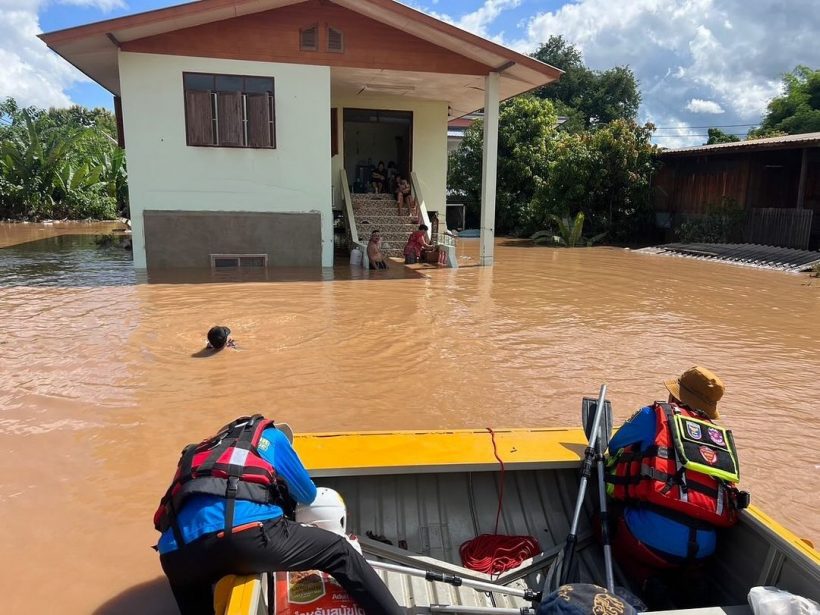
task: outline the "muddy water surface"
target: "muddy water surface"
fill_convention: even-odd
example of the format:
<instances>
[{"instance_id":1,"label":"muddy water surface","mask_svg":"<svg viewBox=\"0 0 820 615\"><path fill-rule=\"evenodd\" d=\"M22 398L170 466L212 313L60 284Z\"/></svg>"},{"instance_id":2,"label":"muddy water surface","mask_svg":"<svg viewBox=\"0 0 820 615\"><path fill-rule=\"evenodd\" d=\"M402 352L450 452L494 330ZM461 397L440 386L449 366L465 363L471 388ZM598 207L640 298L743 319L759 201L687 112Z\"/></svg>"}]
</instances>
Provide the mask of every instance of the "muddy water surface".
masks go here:
<instances>
[{"instance_id":1,"label":"muddy water surface","mask_svg":"<svg viewBox=\"0 0 820 615\"><path fill-rule=\"evenodd\" d=\"M243 412L260 410L303 431L478 427L577 426L581 395L592 394L606 381L619 420L665 393L661 381L699 362L716 370L728 385L721 411L741 450L745 486L765 510L802 536L820 540L820 470L815 449L820 422L817 382L820 371L820 280L809 286L807 277L690 260L641 255L618 249L552 250L499 241L496 267L408 272L398 264L386 274L275 272L237 283L199 272L143 282L132 271L125 251L96 249L90 237L41 238L36 231L2 227L0 235L0 343L0 544L2 612L16 613L174 613L155 553L151 517L182 446ZM206 329L215 323L230 325L241 350L200 357ZM462 241L463 264L478 254L476 240Z\"/></svg>"}]
</instances>

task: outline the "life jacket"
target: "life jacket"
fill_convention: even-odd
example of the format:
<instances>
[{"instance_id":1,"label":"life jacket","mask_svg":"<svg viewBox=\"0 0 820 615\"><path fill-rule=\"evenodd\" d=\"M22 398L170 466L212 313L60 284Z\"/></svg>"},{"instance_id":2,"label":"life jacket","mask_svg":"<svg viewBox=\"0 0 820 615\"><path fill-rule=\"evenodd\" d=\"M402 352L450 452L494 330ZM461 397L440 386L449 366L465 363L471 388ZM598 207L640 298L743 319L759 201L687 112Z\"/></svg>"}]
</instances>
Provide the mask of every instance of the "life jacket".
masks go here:
<instances>
[{"instance_id":1,"label":"life jacket","mask_svg":"<svg viewBox=\"0 0 820 615\"><path fill-rule=\"evenodd\" d=\"M225 535L232 533L235 499L248 500L258 503L284 505L287 498L285 484L278 478L274 467L260 455L257 447L263 432L274 425L274 421L259 415L239 418L221 428L217 434L197 444L190 444L183 449L174 478L162 499L154 515L154 526L161 533L172 527L177 542L181 547L184 543L177 522L177 515L188 498L194 495L214 495L226 498L225 517Z\"/></svg>"},{"instance_id":2,"label":"life jacket","mask_svg":"<svg viewBox=\"0 0 820 615\"><path fill-rule=\"evenodd\" d=\"M739 479L739 464L731 431L716 425L700 414L678 405L656 402L653 407L656 419L656 432L653 444L641 451L638 444L620 450L608 460L608 493L615 499L650 503L720 527L731 527L737 521L737 511L748 504L748 494L738 491L734 483Z\"/></svg>"}]
</instances>

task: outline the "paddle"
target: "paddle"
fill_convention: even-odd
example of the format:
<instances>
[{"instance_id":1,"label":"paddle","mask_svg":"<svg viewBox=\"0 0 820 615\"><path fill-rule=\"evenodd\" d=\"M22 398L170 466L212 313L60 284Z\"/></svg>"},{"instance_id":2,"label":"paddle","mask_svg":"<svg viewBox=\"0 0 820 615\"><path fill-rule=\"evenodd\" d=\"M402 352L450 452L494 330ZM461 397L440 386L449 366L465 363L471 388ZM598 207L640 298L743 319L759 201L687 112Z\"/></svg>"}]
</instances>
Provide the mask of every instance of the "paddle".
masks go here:
<instances>
[{"instance_id":1,"label":"paddle","mask_svg":"<svg viewBox=\"0 0 820 615\"><path fill-rule=\"evenodd\" d=\"M611 436L612 428L612 411L610 402L605 400L603 410L603 417L600 421L599 430L595 442L600 508L601 527L607 589L614 594L614 577L613 570L607 506L607 497L605 481L605 473L604 454ZM582 419L587 437L591 448L593 441L591 437L594 421L590 423L590 418L596 415L599 401L589 398L584 398L582 402Z\"/></svg>"},{"instance_id":2,"label":"paddle","mask_svg":"<svg viewBox=\"0 0 820 615\"><path fill-rule=\"evenodd\" d=\"M396 572L425 579L430 582L443 582L457 587L461 585L487 592L495 592L519 597L529 601L539 602L542 596L540 592L534 592L533 590L508 587L502 585L469 579L434 571L420 569L373 560L366 560L374 568Z\"/></svg>"},{"instance_id":3,"label":"paddle","mask_svg":"<svg viewBox=\"0 0 820 615\"><path fill-rule=\"evenodd\" d=\"M570 530L564 549L558 556L545 577L543 595L547 594L566 583L572 566L577 538L577 529L584 500L588 481L592 473L592 466L598 454L598 442L602 435L602 426L606 405L605 401L607 386L603 384L600 390L598 399L595 405L593 422L586 430L587 421L583 420L588 439L588 446L585 451L584 459L582 465L581 480ZM591 409L591 405L584 404L587 408L587 415Z\"/></svg>"}]
</instances>

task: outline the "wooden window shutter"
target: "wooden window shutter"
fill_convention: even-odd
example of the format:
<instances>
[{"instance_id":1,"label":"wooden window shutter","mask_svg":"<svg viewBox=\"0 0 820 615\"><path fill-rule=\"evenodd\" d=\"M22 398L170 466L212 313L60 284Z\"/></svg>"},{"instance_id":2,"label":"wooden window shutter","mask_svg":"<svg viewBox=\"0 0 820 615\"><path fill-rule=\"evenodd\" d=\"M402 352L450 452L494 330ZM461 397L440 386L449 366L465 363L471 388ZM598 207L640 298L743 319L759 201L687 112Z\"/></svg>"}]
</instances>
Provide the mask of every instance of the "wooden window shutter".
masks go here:
<instances>
[{"instance_id":1,"label":"wooden window shutter","mask_svg":"<svg viewBox=\"0 0 820 615\"><path fill-rule=\"evenodd\" d=\"M218 144L222 146L244 146L243 107L242 94L239 92L219 92L217 96L218 114Z\"/></svg>"},{"instance_id":2,"label":"wooden window shutter","mask_svg":"<svg viewBox=\"0 0 820 615\"><path fill-rule=\"evenodd\" d=\"M247 111L248 135L248 146L253 147L272 147L270 123L271 118L270 114L269 93L256 93L247 95L246 99Z\"/></svg>"},{"instance_id":3,"label":"wooden window shutter","mask_svg":"<svg viewBox=\"0 0 820 615\"><path fill-rule=\"evenodd\" d=\"M185 91L186 105L186 133L188 145L214 145L212 99L210 91Z\"/></svg>"},{"instance_id":4,"label":"wooden window shutter","mask_svg":"<svg viewBox=\"0 0 820 615\"><path fill-rule=\"evenodd\" d=\"M339 154L338 131L338 108L331 108L331 156Z\"/></svg>"},{"instance_id":5,"label":"wooden window shutter","mask_svg":"<svg viewBox=\"0 0 820 615\"><path fill-rule=\"evenodd\" d=\"M314 25L300 30L300 50L305 51L318 51L319 43L318 39L319 37L319 32L318 25Z\"/></svg>"},{"instance_id":6,"label":"wooden window shutter","mask_svg":"<svg viewBox=\"0 0 820 615\"><path fill-rule=\"evenodd\" d=\"M328 30L328 51L333 52L342 53L344 50L344 40L343 33L335 28L329 27Z\"/></svg>"}]
</instances>

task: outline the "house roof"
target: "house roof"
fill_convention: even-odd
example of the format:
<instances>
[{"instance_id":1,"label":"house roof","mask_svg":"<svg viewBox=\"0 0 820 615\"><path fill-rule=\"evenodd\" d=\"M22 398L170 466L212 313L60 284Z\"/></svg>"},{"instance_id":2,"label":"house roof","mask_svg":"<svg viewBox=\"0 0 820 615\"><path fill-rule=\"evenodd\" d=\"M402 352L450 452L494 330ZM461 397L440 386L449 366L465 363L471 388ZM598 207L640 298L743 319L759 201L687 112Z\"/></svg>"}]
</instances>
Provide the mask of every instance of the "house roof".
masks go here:
<instances>
[{"instance_id":1,"label":"house roof","mask_svg":"<svg viewBox=\"0 0 820 615\"><path fill-rule=\"evenodd\" d=\"M810 147L820 147L820 132L808 133L742 141L664 150L660 152L660 157L669 156L702 155L732 153L738 151L752 151Z\"/></svg>"},{"instance_id":2,"label":"house roof","mask_svg":"<svg viewBox=\"0 0 820 615\"><path fill-rule=\"evenodd\" d=\"M189 3L42 34L40 38L52 49L92 79L117 96L120 91L118 64L118 50L123 43L193 27L299 4L305 0L201 0ZM325 4L330 3L350 10L443 48L501 73L501 98L505 99L556 80L563 71L528 56L460 29L393 0L324 0ZM472 81L439 79L426 91L413 90L414 97L432 98L438 89L443 94L453 95L456 90L472 90L459 92L458 107L453 109L453 115L458 116L482 107L484 93ZM340 71L350 79L356 73ZM443 96L441 100L450 100L452 96Z\"/></svg>"}]
</instances>

